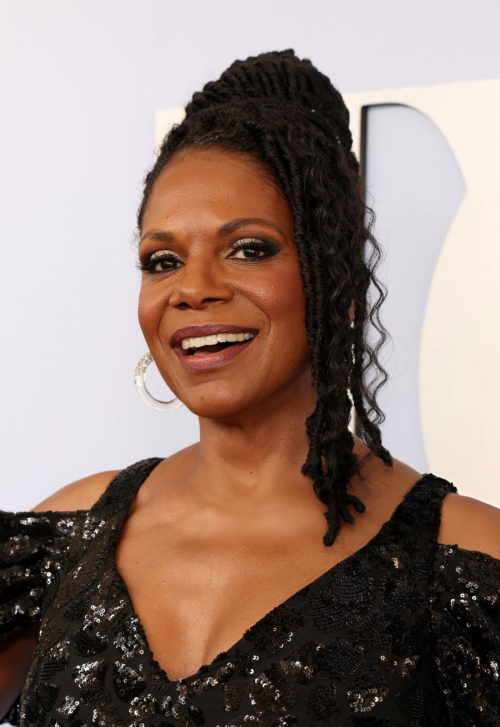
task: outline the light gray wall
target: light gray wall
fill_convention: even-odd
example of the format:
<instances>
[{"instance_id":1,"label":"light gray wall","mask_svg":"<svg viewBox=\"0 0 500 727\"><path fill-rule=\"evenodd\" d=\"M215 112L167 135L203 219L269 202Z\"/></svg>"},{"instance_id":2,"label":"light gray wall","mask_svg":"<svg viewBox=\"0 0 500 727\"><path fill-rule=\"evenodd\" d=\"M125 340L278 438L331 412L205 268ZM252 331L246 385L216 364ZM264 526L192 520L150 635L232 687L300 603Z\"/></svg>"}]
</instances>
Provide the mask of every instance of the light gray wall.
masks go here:
<instances>
[{"instance_id":1,"label":"light gray wall","mask_svg":"<svg viewBox=\"0 0 500 727\"><path fill-rule=\"evenodd\" d=\"M366 171L367 203L376 210L375 236L383 248L385 257L377 272L378 279L386 285L388 293L379 315L392 339L380 355L390 379L380 393L379 402L386 416L382 429L384 442L394 456L406 462L421 472L429 471L423 440L420 413L419 378L420 347L426 303L435 268L446 235L466 191L466 187L459 167L443 134L427 116L410 107L390 104L369 107L367 116Z\"/></svg>"},{"instance_id":2,"label":"light gray wall","mask_svg":"<svg viewBox=\"0 0 500 727\"><path fill-rule=\"evenodd\" d=\"M139 278L131 245L142 179L153 160L153 116L155 109L182 106L196 90L235 60L267 50L293 47L300 56L309 57L344 92L500 77L497 31L500 7L496 0L474 2L472 18L470 3L445 0L412 4L383 0L372 3L361 0L248 2L133 0L0 0L0 184L2 247L0 310L2 331L0 436L3 471L0 508L27 509L66 483L101 470L120 468L145 456L165 456L197 439L197 420L183 408L167 416L145 408L133 388L133 368L146 349L136 319ZM372 131L383 143L370 159L374 196L380 195L380 232L394 250L400 234L407 234L408 207L397 212L406 192L414 195L418 182L399 189L394 175L394 148L387 149L387 129L380 131L374 110ZM454 192L445 198L439 220L428 216L419 231L427 237L427 261L436 253L460 191L460 184L442 149L436 179L453 178ZM417 467L425 468L414 406L389 404L405 434L395 445L395 454ZM401 331L402 319L388 312L386 322L406 346L411 344ZM410 119L390 118L393 131ZM387 430L391 442L397 433L390 424ZM405 265L404 254L395 256L398 265ZM400 280L396 269L390 280Z\"/></svg>"}]
</instances>

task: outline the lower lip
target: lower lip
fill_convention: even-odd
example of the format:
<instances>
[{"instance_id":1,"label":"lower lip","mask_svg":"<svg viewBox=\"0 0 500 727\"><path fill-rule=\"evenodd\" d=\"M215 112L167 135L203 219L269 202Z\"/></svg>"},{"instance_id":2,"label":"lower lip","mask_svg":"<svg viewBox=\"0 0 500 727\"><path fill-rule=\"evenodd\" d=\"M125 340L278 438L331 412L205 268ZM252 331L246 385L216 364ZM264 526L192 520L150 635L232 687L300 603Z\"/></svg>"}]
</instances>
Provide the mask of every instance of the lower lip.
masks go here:
<instances>
[{"instance_id":1,"label":"lower lip","mask_svg":"<svg viewBox=\"0 0 500 727\"><path fill-rule=\"evenodd\" d=\"M231 346L218 352L205 354L201 353L186 355L178 348L174 349L184 369L191 371L199 371L208 370L220 367L231 361L248 348L255 339L255 337L242 344Z\"/></svg>"}]
</instances>

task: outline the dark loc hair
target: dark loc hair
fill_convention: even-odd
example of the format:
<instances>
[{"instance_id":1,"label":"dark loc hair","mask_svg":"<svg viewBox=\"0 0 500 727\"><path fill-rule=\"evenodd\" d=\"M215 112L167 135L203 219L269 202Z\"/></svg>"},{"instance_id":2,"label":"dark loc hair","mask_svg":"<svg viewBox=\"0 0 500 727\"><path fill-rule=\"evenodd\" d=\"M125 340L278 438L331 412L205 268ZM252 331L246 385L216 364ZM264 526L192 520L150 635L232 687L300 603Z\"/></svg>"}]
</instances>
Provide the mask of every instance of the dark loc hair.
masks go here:
<instances>
[{"instance_id":1,"label":"dark loc hair","mask_svg":"<svg viewBox=\"0 0 500 727\"><path fill-rule=\"evenodd\" d=\"M173 126L163 140L155 165L145 178L143 197L138 213L139 231L152 187L165 166L180 149L213 147L226 151L245 153L261 165L264 174L283 192L293 212L295 240L298 251L306 303L305 321L311 355L313 381L318 395L315 411L305 420L311 449L300 471L311 479L318 498L328 507L325 516L329 527L322 542L332 545L343 521L355 522L349 504L360 514L366 509L361 500L347 491L348 482L375 455L390 467L394 464L390 452L382 446L379 424L386 420L375 399L378 391L388 378L376 355L389 337L379 318L379 309L386 297L386 288L374 277L382 252L372 233L374 211L365 205L363 176L352 148L348 111L340 94L309 59L299 59L292 49L269 52L233 62L217 81L210 81L186 104L184 121ZM359 460L353 451L354 439L349 429L352 404L356 413L356 433L368 445L369 453ZM378 344L370 347L366 329L371 322L380 335ZM378 298L370 308L368 297L370 283L378 290ZM366 373L373 366L382 379L366 382ZM354 326L350 322L349 309L353 298L355 302ZM365 261L366 241L373 247L370 257Z\"/></svg>"}]
</instances>

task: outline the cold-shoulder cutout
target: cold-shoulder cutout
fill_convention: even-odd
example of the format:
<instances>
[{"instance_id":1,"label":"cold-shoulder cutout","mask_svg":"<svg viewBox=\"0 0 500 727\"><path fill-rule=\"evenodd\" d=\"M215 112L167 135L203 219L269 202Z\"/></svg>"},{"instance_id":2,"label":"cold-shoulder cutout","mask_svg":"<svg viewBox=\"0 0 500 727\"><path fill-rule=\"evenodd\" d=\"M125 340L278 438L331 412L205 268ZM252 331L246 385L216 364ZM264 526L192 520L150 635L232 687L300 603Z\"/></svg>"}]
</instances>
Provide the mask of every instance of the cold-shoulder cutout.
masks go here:
<instances>
[{"instance_id":1,"label":"cold-shoulder cutout","mask_svg":"<svg viewBox=\"0 0 500 727\"><path fill-rule=\"evenodd\" d=\"M494 506L468 496L461 495L457 493L450 493L443 499L440 528L437 541L442 544L454 544L464 550L482 552L500 560L500 509Z\"/></svg>"},{"instance_id":2,"label":"cold-shoulder cutout","mask_svg":"<svg viewBox=\"0 0 500 727\"><path fill-rule=\"evenodd\" d=\"M33 508L33 512L56 511L61 511L66 512L89 509L96 503L121 470L113 470L100 472L80 479L64 486Z\"/></svg>"}]
</instances>

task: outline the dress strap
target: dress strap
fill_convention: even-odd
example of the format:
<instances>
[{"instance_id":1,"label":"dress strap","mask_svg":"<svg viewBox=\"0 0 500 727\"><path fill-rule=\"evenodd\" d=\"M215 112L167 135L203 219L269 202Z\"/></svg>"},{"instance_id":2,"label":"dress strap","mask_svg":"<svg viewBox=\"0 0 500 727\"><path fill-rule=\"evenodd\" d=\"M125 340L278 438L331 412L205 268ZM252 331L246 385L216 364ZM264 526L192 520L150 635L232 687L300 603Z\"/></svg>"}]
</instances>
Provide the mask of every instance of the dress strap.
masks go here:
<instances>
[{"instance_id":1,"label":"dress strap","mask_svg":"<svg viewBox=\"0 0 500 727\"><path fill-rule=\"evenodd\" d=\"M398 543L404 542L410 550L422 550L426 546L437 542L441 519L442 502L449 492L458 492L453 483L432 473L425 473L412 487L398 506L384 528L384 539Z\"/></svg>"},{"instance_id":2,"label":"dress strap","mask_svg":"<svg viewBox=\"0 0 500 727\"><path fill-rule=\"evenodd\" d=\"M108 517L112 516L123 510L128 511L136 494L140 487L157 465L164 460L162 458L154 457L141 460L129 466L122 470L115 476L101 496L89 511L91 516L99 516L100 512L105 512Z\"/></svg>"}]
</instances>

